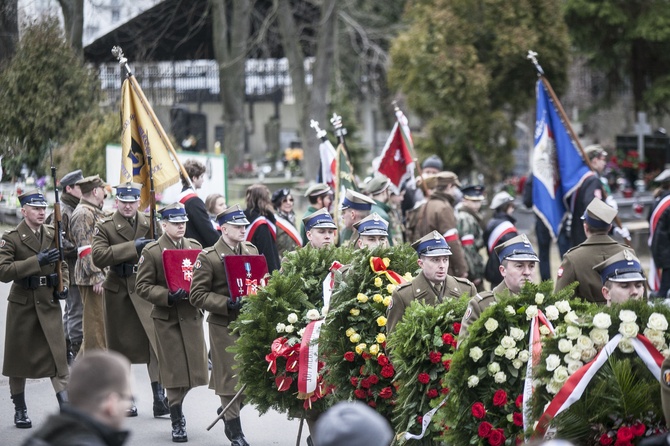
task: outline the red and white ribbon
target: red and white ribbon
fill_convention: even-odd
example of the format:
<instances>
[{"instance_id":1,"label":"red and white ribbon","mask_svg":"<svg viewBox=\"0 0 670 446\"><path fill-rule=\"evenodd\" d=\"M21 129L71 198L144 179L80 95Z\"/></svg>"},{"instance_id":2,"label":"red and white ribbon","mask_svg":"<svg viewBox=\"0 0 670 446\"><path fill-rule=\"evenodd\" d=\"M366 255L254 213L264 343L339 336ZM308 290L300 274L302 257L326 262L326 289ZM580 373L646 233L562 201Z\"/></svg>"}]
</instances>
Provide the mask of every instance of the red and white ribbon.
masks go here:
<instances>
[{"instance_id":1,"label":"red and white ribbon","mask_svg":"<svg viewBox=\"0 0 670 446\"><path fill-rule=\"evenodd\" d=\"M523 396L523 414L524 430L528 429L532 424L532 420L530 419L532 395L534 390L533 385L533 368L540 362L542 353L542 347L540 331L540 326L543 325L547 327L552 335L554 334L554 327L539 308L538 314L532 318L529 330L529 359L527 363L526 376L524 383Z\"/></svg>"},{"instance_id":2,"label":"red and white ribbon","mask_svg":"<svg viewBox=\"0 0 670 446\"><path fill-rule=\"evenodd\" d=\"M77 249L78 257L80 259L92 253L92 246L90 245L84 245L86 246L82 246Z\"/></svg>"},{"instance_id":3,"label":"red and white ribbon","mask_svg":"<svg viewBox=\"0 0 670 446\"><path fill-rule=\"evenodd\" d=\"M504 235L517 232L516 228L510 221L504 221L497 226L496 226L488 238L487 243L488 252L492 253L494 248L497 246L500 240Z\"/></svg>"},{"instance_id":4,"label":"red and white ribbon","mask_svg":"<svg viewBox=\"0 0 670 446\"><path fill-rule=\"evenodd\" d=\"M472 234L467 234L461 237L461 242L463 246L469 246L474 245L474 240L475 242L474 235Z\"/></svg>"},{"instance_id":5,"label":"red and white ribbon","mask_svg":"<svg viewBox=\"0 0 670 446\"><path fill-rule=\"evenodd\" d=\"M299 358L298 385L298 398L303 399L307 399L313 394L317 387L318 379L318 340L321 328L325 320L311 321L305 329L300 347Z\"/></svg>"},{"instance_id":6,"label":"red and white ribbon","mask_svg":"<svg viewBox=\"0 0 670 446\"><path fill-rule=\"evenodd\" d=\"M329 274L325 278L322 285L323 293L324 315L326 314L329 307L330 298L331 298L334 287L335 281L335 272L344 266L339 261L334 261L329 269Z\"/></svg>"},{"instance_id":7,"label":"red and white ribbon","mask_svg":"<svg viewBox=\"0 0 670 446\"><path fill-rule=\"evenodd\" d=\"M448 230L443 234L443 236L447 242L447 243L452 242L458 241L459 240L459 236L457 228L453 228Z\"/></svg>"},{"instance_id":8,"label":"red and white ribbon","mask_svg":"<svg viewBox=\"0 0 670 446\"><path fill-rule=\"evenodd\" d=\"M437 406L422 416L422 430L420 434L416 435L412 434L408 432L403 432L405 433L398 435L401 436L406 440L414 439L415 440L419 440L423 438L427 430L434 415L445 403L447 400L448 394Z\"/></svg>"}]
</instances>

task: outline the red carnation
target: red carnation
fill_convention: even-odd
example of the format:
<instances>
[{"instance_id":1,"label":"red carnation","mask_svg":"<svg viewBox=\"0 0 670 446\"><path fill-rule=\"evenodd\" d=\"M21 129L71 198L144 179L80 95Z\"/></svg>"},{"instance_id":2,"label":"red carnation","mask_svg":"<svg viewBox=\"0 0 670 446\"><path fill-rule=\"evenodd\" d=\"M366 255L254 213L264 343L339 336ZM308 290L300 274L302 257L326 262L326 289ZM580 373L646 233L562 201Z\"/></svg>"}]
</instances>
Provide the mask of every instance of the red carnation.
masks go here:
<instances>
[{"instance_id":1,"label":"red carnation","mask_svg":"<svg viewBox=\"0 0 670 446\"><path fill-rule=\"evenodd\" d=\"M514 412L513 415L513 423L517 426L523 426L523 417L522 413L518 412Z\"/></svg>"},{"instance_id":2,"label":"red carnation","mask_svg":"<svg viewBox=\"0 0 670 446\"><path fill-rule=\"evenodd\" d=\"M599 440L599 444L605 446L612 445L614 441L612 437L610 437L607 433L603 433Z\"/></svg>"},{"instance_id":3,"label":"red carnation","mask_svg":"<svg viewBox=\"0 0 670 446\"><path fill-rule=\"evenodd\" d=\"M482 422L479 424L478 431L478 436L482 438L487 438L491 432L493 428L493 426L488 422Z\"/></svg>"},{"instance_id":4,"label":"red carnation","mask_svg":"<svg viewBox=\"0 0 670 446\"><path fill-rule=\"evenodd\" d=\"M430 398L436 398L438 395L439 394L437 389L431 389L425 394Z\"/></svg>"},{"instance_id":5,"label":"red carnation","mask_svg":"<svg viewBox=\"0 0 670 446\"><path fill-rule=\"evenodd\" d=\"M486 416L486 411L484 406L481 402L477 402L472 405L472 414L475 418L482 419Z\"/></svg>"},{"instance_id":6,"label":"red carnation","mask_svg":"<svg viewBox=\"0 0 670 446\"><path fill-rule=\"evenodd\" d=\"M646 431L646 427L644 424L640 422L636 422L635 424L631 426L631 427L632 432L635 437L643 436Z\"/></svg>"},{"instance_id":7,"label":"red carnation","mask_svg":"<svg viewBox=\"0 0 670 446\"><path fill-rule=\"evenodd\" d=\"M370 383L370 384L374 385L378 383L379 381L379 380L378 376L373 374L368 379Z\"/></svg>"},{"instance_id":8,"label":"red carnation","mask_svg":"<svg viewBox=\"0 0 670 446\"><path fill-rule=\"evenodd\" d=\"M453 330L454 334L458 335L460 333L461 327L461 323L455 322L453 325Z\"/></svg>"},{"instance_id":9,"label":"red carnation","mask_svg":"<svg viewBox=\"0 0 670 446\"><path fill-rule=\"evenodd\" d=\"M442 355L441 354L441 353L435 351L429 353L429 358L431 362L435 364L441 362Z\"/></svg>"},{"instance_id":10,"label":"red carnation","mask_svg":"<svg viewBox=\"0 0 670 446\"><path fill-rule=\"evenodd\" d=\"M349 351L344 354L344 358L346 361L353 362L355 358L355 356L354 352L350 351Z\"/></svg>"},{"instance_id":11,"label":"red carnation","mask_svg":"<svg viewBox=\"0 0 670 446\"><path fill-rule=\"evenodd\" d=\"M383 367L389 364L389 361L386 355L380 355L377 357L377 361L379 365Z\"/></svg>"},{"instance_id":12,"label":"red carnation","mask_svg":"<svg viewBox=\"0 0 670 446\"><path fill-rule=\"evenodd\" d=\"M394 370L393 365L390 364L383 366L381 371L380 373L382 377L387 378L391 378L394 374Z\"/></svg>"},{"instance_id":13,"label":"red carnation","mask_svg":"<svg viewBox=\"0 0 670 446\"><path fill-rule=\"evenodd\" d=\"M488 441L490 446L499 446L505 443L506 438L505 438L503 429L495 429L490 432L490 433L488 437Z\"/></svg>"},{"instance_id":14,"label":"red carnation","mask_svg":"<svg viewBox=\"0 0 670 446\"><path fill-rule=\"evenodd\" d=\"M443 365L446 371L448 371L450 370L451 360L445 360L444 362L443 360Z\"/></svg>"},{"instance_id":15,"label":"red carnation","mask_svg":"<svg viewBox=\"0 0 670 446\"><path fill-rule=\"evenodd\" d=\"M367 395L367 393L365 390L361 389L356 389L354 392L354 394L357 398L362 399L366 399Z\"/></svg>"},{"instance_id":16,"label":"red carnation","mask_svg":"<svg viewBox=\"0 0 670 446\"><path fill-rule=\"evenodd\" d=\"M632 440L633 438L633 433L630 427L624 426L617 431L617 442L628 442Z\"/></svg>"},{"instance_id":17,"label":"red carnation","mask_svg":"<svg viewBox=\"0 0 670 446\"><path fill-rule=\"evenodd\" d=\"M353 387L358 387L358 383L359 381L357 377L352 377L351 376L350 381Z\"/></svg>"},{"instance_id":18,"label":"red carnation","mask_svg":"<svg viewBox=\"0 0 670 446\"><path fill-rule=\"evenodd\" d=\"M369 353L365 352L362 353L362 358L365 360L367 360L371 358L371 355Z\"/></svg>"},{"instance_id":19,"label":"red carnation","mask_svg":"<svg viewBox=\"0 0 670 446\"><path fill-rule=\"evenodd\" d=\"M443 387L440 391L441 394L446 395L449 393L450 389L445 387Z\"/></svg>"},{"instance_id":20,"label":"red carnation","mask_svg":"<svg viewBox=\"0 0 670 446\"><path fill-rule=\"evenodd\" d=\"M430 375L424 372L418 374L418 381L422 384L428 384L430 381Z\"/></svg>"},{"instance_id":21,"label":"red carnation","mask_svg":"<svg viewBox=\"0 0 670 446\"><path fill-rule=\"evenodd\" d=\"M442 335L442 337L443 343L446 345L451 345L453 341L454 338L452 334L446 333Z\"/></svg>"},{"instance_id":22,"label":"red carnation","mask_svg":"<svg viewBox=\"0 0 670 446\"><path fill-rule=\"evenodd\" d=\"M370 380L369 378L365 378L360 381L361 388L369 389L371 385Z\"/></svg>"},{"instance_id":23,"label":"red carnation","mask_svg":"<svg viewBox=\"0 0 670 446\"><path fill-rule=\"evenodd\" d=\"M388 399L392 397L393 396L393 392L391 388L392 387L384 387L379 393L379 397L384 399Z\"/></svg>"},{"instance_id":24,"label":"red carnation","mask_svg":"<svg viewBox=\"0 0 670 446\"><path fill-rule=\"evenodd\" d=\"M523 395L521 394L516 398L515 403L515 404L517 408L521 408L521 407L523 403Z\"/></svg>"},{"instance_id":25,"label":"red carnation","mask_svg":"<svg viewBox=\"0 0 670 446\"><path fill-rule=\"evenodd\" d=\"M377 405L375 401L371 400L366 403L372 408L376 408Z\"/></svg>"},{"instance_id":26,"label":"red carnation","mask_svg":"<svg viewBox=\"0 0 670 446\"><path fill-rule=\"evenodd\" d=\"M505 405L505 403L506 405L508 400L507 398L507 394L504 390L500 389L495 392L495 393L493 397L493 402L494 406L500 407Z\"/></svg>"}]
</instances>

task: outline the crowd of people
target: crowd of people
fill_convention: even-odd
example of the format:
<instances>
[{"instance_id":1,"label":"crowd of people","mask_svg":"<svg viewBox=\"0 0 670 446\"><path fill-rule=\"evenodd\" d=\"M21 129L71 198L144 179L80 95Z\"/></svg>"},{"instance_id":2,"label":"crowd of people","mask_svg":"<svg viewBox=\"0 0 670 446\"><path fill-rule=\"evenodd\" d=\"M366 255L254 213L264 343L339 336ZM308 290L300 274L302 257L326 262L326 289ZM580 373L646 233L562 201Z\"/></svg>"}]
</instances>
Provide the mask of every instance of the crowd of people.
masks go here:
<instances>
[{"instance_id":1,"label":"crowd of people","mask_svg":"<svg viewBox=\"0 0 670 446\"><path fill-rule=\"evenodd\" d=\"M159 209L160 228L153 232L149 217L139 210L142 184L127 183L114 186L116 209L110 216L103 208L107 184L98 175L84 177L81 171L70 172L61 179L63 250L57 249L56 228L45 223L47 202L40 190L27 191L19 197L23 221L0 239L0 280L13 283L8 300L7 333L3 372L9 379L16 428L32 428L24 393L26 379L50 377L62 412L43 426L36 438L49 439L54 425L79 422L81 434L115 438L99 444L121 444L127 435L120 430L119 410L129 417L138 415L126 374L130 364L147 364L153 399L153 416L170 416L173 442L188 442L182 403L190 389L207 384L221 400L226 435L233 446L247 446L239 414L244 398L236 398L235 356L227 349L239 336L228 327L241 312L242 300L231 297L232 284L223 261L226 256L262 254L270 272L281 269L281 260L296 249L317 249L338 244L360 249L409 243L417 251L420 275L393 290L386 329L390 335L412 301L419 300L431 305L467 294L471 299L463 319L459 343L468 337L468 328L501 293L517 294L526 282L535 280L537 264L542 270L543 246L538 254L527 236L517 229L513 215L517 201L505 190L492 195L488 201L493 216L487 221L480 212L487 195L483 184L462 185L456 173L443 170L442 160L435 156L425 159L419 183L395 188L387 177L377 174L362 186L362 191L346 190L340 203L333 203L333 192L327 184L313 184L303 193L310 205L301 219L296 218L292 190L284 188L271 192L263 183L247 188L244 209L237 205L227 207L223 195L209 196L204 202L197 194L206 168L200 163L187 160L179 200ZM611 237L617 210L614 202L608 200L597 172L598 163L605 155L600 147L586 150L596 171L576 192L566 225L571 242L554 277L558 290L578 280L577 297L604 305L647 297L645 274L634 250ZM670 242L670 170L657 177L661 188L651 218L652 257L660 271L658 296L666 297L670 285ZM163 254L167 249L194 252L189 287L168 285ZM342 429L343 424L324 419L309 428L316 428L315 445L337 444L323 429ZM338 418L356 418L361 409L335 407ZM100 377L100 368L106 371L100 385L90 392L90 376ZM209 327L210 366L203 328L204 313ZM103 422L109 427L95 430L83 427ZM55 286L59 278L66 285L62 292ZM60 300L65 300L65 312L61 312Z\"/></svg>"}]
</instances>

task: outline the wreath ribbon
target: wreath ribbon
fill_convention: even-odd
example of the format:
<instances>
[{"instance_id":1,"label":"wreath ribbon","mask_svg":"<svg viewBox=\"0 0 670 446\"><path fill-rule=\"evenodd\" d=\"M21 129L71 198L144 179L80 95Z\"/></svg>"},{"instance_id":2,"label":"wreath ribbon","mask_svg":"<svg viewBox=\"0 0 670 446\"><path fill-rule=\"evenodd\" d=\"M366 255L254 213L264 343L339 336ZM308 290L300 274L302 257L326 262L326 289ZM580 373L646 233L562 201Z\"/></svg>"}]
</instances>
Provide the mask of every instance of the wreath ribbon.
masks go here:
<instances>
[{"instance_id":1,"label":"wreath ribbon","mask_svg":"<svg viewBox=\"0 0 670 446\"><path fill-rule=\"evenodd\" d=\"M397 439L399 440L404 438L405 441L412 439L419 440L423 438L431 422L432 418L435 414L445 403L447 401L448 395L441 400L440 404L422 416L422 430L420 434L416 435L412 434L408 432L403 432L397 435Z\"/></svg>"},{"instance_id":2,"label":"wreath ribbon","mask_svg":"<svg viewBox=\"0 0 670 446\"><path fill-rule=\"evenodd\" d=\"M308 399L313 395L317 388L319 374L318 373L318 340L324 320L320 320L310 322L305 329L300 346L299 357L298 384L298 399Z\"/></svg>"},{"instance_id":3,"label":"wreath ribbon","mask_svg":"<svg viewBox=\"0 0 670 446\"><path fill-rule=\"evenodd\" d=\"M407 282L399 274L391 270L386 269L390 263L390 259L386 258L374 257L370 257L370 264L372 271L378 275L385 275L392 284L397 285Z\"/></svg>"},{"instance_id":4,"label":"wreath ribbon","mask_svg":"<svg viewBox=\"0 0 670 446\"><path fill-rule=\"evenodd\" d=\"M539 308L538 314L532 318L529 330L529 349L530 357L527 363L526 375L523 392L523 414L524 430L528 429L532 424L530 418L533 389L533 368L540 362L542 353L542 346L540 330L541 324L548 328L552 335L554 334L554 327Z\"/></svg>"}]
</instances>

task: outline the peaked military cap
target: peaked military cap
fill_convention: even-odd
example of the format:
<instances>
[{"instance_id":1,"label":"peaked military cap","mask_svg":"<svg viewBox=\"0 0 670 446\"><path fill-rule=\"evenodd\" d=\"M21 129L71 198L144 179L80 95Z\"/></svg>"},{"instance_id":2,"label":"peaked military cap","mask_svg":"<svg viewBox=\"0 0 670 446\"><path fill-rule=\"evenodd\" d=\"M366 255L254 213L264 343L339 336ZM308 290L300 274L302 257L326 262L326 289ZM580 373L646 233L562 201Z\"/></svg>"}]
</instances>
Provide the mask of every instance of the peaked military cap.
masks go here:
<instances>
[{"instance_id":1,"label":"peaked military cap","mask_svg":"<svg viewBox=\"0 0 670 446\"><path fill-rule=\"evenodd\" d=\"M617 210L611 207L599 198L595 197L587 207L582 217L582 218L590 227L602 229L607 228L613 221L617 214Z\"/></svg>"},{"instance_id":2,"label":"peaked military cap","mask_svg":"<svg viewBox=\"0 0 670 446\"><path fill-rule=\"evenodd\" d=\"M68 173L64 176L62 178L60 181L61 186L65 187L66 186L71 186L73 185L84 178L81 169L79 169Z\"/></svg>"},{"instance_id":3,"label":"peaked military cap","mask_svg":"<svg viewBox=\"0 0 670 446\"><path fill-rule=\"evenodd\" d=\"M483 195L485 187L482 185L472 185L462 188L461 191L463 194L463 198L472 201L484 201L484 195Z\"/></svg>"},{"instance_id":4,"label":"peaked military cap","mask_svg":"<svg viewBox=\"0 0 670 446\"><path fill-rule=\"evenodd\" d=\"M305 197L316 197L330 193L331 193L331 188L327 184L323 183L316 183L307 189L304 194Z\"/></svg>"},{"instance_id":5,"label":"peaked military cap","mask_svg":"<svg viewBox=\"0 0 670 446\"><path fill-rule=\"evenodd\" d=\"M180 223L189 221L184 205L178 202L166 206L158 211L162 219L168 222L175 223Z\"/></svg>"},{"instance_id":6,"label":"peaked military cap","mask_svg":"<svg viewBox=\"0 0 670 446\"><path fill-rule=\"evenodd\" d=\"M358 231L359 235L372 236L388 236L388 224L378 213L373 213L353 225Z\"/></svg>"},{"instance_id":7,"label":"peaked military cap","mask_svg":"<svg viewBox=\"0 0 670 446\"><path fill-rule=\"evenodd\" d=\"M36 189L32 189L18 196L21 206L47 207L47 203L44 195L40 191Z\"/></svg>"},{"instance_id":8,"label":"peaked military cap","mask_svg":"<svg viewBox=\"0 0 670 446\"><path fill-rule=\"evenodd\" d=\"M630 282L645 281L644 273L638 258L634 254L631 250L626 249L612 256L592 268L600 274L603 285L606 281L621 282Z\"/></svg>"},{"instance_id":9,"label":"peaked military cap","mask_svg":"<svg viewBox=\"0 0 670 446\"><path fill-rule=\"evenodd\" d=\"M417 252L419 256L426 256L430 257L443 256L448 256L452 255L452 252L444 237L438 232L435 230L416 241L411 245Z\"/></svg>"},{"instance_id":10,"label":"peaked military cap","mask_svg":"<svg viewBox=\"0 0 670 446\"><path fill-rule=\"evenodd\" d=\"M118 200L124 202L131 202L138 201L140 198L141 190L143 185L139 183L127 182L113 187L116 189L116 195Z\"/></svg>"},{"instance_id":11,"label":"peaked military cap","mask_svg":"<svg viewBox=\"0 0 670 446\"><path fill-rule=\"evenodd\" d=\"M539 262L539 259L526 235L525 234L521 234L499 245L494 249L496 254L497 254L501 263L505 260L520 261L528 261Z\"/></svg>"},{"instance_id":12,"label":"peaked military cap","mask_svg":"<svg viewBox=\"0 0 670 446\"><path fill-rule=\"evenodd\" d=\"M318 228L337 229L337 226L329 213L326 208L322 208L309 215L305 216L302 220L306 231Z\"/></svg>"},{"instance_id":13,"label":"peaked military cap","mask_svg":"<svg viewBox=\"0 0 670 446\"><path fill-rule=\"evenodd\" d=\"M457 175L453 172L449 171L443 171L436 174L435 177L437 182L436 187L444 187L454 183L458 187L462 186L460 182Z\"/></svg>"},{"instance_id":14,"label":"peaked military cap","mask_svg":"<svg viewBox=\"0 0 670 446\"><path fill-rule=\"evenodd\" d=\"M225 210L218 214L216 218L219 225L227 224L238 225L243 225L245 226L250 224L246 217L244 213L238 205L234 205L229 207Z\"/></svg>"},{"instance_id":15,"label":"peaked military cap","mask_svg":"<svg viewBox=\"0 0 670 446\"><path fill-rule=\"evenodd\" d=\"M358 210L367 211L371 210L372 205L376 203L372 199L358 192L352 191L354 190L347 189L342 205L342 209L350 208Z\"/></svg>"},{"instance_id":16,"label":"peaked military cap","mask_svg":"<svg viewBox=\"0 0 670 446\"><path fill-rule=\"evenodd\" d=\"M101 179L99 175L92 176L86 177L74 183L79 186L82 193L89 193L94 189L98 187L105 187L106 183Z\"/></svg>"},{"instance_id":17,"label":"peaked military cap","mask_svg":"<svg viewBox=\"0 0 670 446\"><path fill-rule=\"evenodd\" d=\"M376 174L365 186L365 189L367 193L371 195L375 195L383 192L389 187L390 183L390 179L384 175L380 174Z\"/></svg>"}]
</instances>

